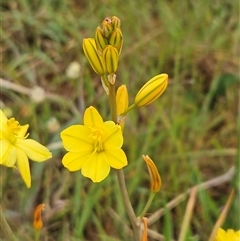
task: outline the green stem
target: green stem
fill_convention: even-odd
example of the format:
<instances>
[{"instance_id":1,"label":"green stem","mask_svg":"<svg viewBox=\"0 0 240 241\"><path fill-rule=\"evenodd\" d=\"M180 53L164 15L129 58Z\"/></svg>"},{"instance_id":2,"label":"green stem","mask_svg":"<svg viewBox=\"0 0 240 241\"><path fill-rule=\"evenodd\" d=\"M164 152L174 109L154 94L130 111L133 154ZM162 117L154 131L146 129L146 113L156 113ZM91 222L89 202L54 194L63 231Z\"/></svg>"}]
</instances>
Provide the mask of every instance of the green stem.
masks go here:
<instances>
[{"instance_id":1,"label":"green stem","mask_svg":"<svg viewBox=\"0 0 240 241\"><path fill-rule=\"evenodd\" d=\"M135 102L134 104L133 104L130 106L122 113L120 115L123 119L124 115L125 117L127 113L133 109L136 108Z\"/></svg>"},{"instance_id":2,"label":"green stem","mask_svg":"<svg viewBox=\"0 0 240 241\"><path fill-rule=\"evenodd\" d=\"M137 219L130 201L126 186L123 170L121 169L119 170L117 170L117 176L121 193L127 213L133 228L135 241L140 241L141 236L140 229L140 225L137 224Z\"/></svg>"},{"instance_id":3,"label":"green stem","mask_svg":"<svg viewBox=\"0 0 240 241\"><path fill-rule=\"evenodd\" d=\"M2 211L2 207L0 205L0 226L2 231L5 235L8 241L17 241L17 240L12 231L5 218Z\"/></svg>"},{"instance_id":4,"label":"green stem","mask_svg":"<svg viewBox=\"0 0 240 241\"><path fill-rule=\"evenodd\" d=\"M156 193L155 192L151 192L151 195L150 195L148 200L140 216L140 219L142 219L145 215L149 208Z\"/></svg>"},{"instance_id":5,"label":"green stem","mask_svg":"<svg viewBox=\"0 0 240 241\"><path fill-rule=\"evenodd\" d=\"M109 100L111 113L111 117L114 122L117 123L117 111L116 100L116 96L115 85L113 84L109 84Z\"/></svg>"},{"instance_id":6,"label":"green stem","mask_svg":"<svg viewBox=\"0 0 240 241\"><path fill-rule=\"evenodd\" d=\"M39 241L40 234L40 230L35 230L35 241Z\"/></svg>"},{"instance_id":7,"label":"green stem","mask_svg":"<svg viewBox=\"0 0 240 241\"><path fill-rule=\"evenodd\" d=\"M135 241L140 241L141 237L140 229L140 225L138 225L137 219L135 214L131 203L129 197L126 186L125 180L124 173L122 169L118 170L117 171L117 176L121 194L123 198L123 200L126 210L127 213L133 228ZM110 83L109 84L109 101L111 113L112 120L116 123L117 123L117 113L116 98L115 85Z\"/></svg>"}]
</instances>

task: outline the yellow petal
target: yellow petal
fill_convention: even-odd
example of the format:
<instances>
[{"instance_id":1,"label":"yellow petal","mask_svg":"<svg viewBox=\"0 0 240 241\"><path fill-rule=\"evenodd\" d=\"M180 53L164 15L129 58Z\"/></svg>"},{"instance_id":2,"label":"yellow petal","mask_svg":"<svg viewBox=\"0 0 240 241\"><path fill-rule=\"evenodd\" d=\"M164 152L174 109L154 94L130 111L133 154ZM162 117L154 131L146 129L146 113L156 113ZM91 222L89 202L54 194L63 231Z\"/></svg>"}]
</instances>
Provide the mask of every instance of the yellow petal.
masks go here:
<instances>
[{"instance_id":1,"label":"yellow petal","mask_svg":"<svg viewBox=\"0 0 240 241\"><path fill-rule=\"evenodd\" d=\"M18 133L18 138L24 138L26 134L29 127L29 126L27 123L26 125L20 126L20 129Z\"/></svg>"},{"instance_id":2,"label":"yellow petal","mask_svg":"<svg viewBox=\"0 0 240 241\"><path fill-rule=\"evenodd\" d=\"M2 110L0 108L0 128L2 128L2 125L7 123L8 118L6 116Z\"/></svg>"},{"instance_id":3,"label":"yellow petal","mask_svg":"<svg viewBox=\"0 0 240 241\"><path fill-rule=\"evenodd\" d=\"M107 160L107 158L104 152L97 152L91 156L84 164L82 168L82 175L88 177L94 182L100 182L104 179L106 178L110 171L110 167L106 160Z\"/></svg>"},{"instance_id":4,"label":"yellow petal","mask_svg":"<svg viewBox=\"0 0 240 241\"><path fill-rule=\"evenodd\" d=\"M0 146L1 150L0 155L0 164L10 167L13 167L15 165L17 158L17 148L12 145L7 140L3 139L4 140L0 140Z\"/></svg>"},{"instance_id":5,"label":"yellow petal","mask_svg":"<svg viewBox=\"0 0 240 241\"><path fill-rule=\"evenodd\" d=\"M77 171L81 169L83 165L88 159L91 153L89 152L67 152L69 153L65 154L62 160L62 164L70 171Z\"/></svg>"},{"instance_id":6,"label":"yellow petal","mask_svg":"<svg viewBox=\"0 0 240 241\"><path fill-rule=\"evenodd\" d=\"M123 144L123 138L121 130L121 127L118 125L114 125L114 126L106 128L107 136L105 140L104 141L104 149L107 150L113 150L120 149Z\"/></svg>"},{"instance_id":7,"label":"yellow petal","mask_svg":"<svg viewBox=\"0 0 240 241\"><path fill-rule=\"evenodd\" d=\"M82 125L74 125L67 128L63 131L60 134L64 148L68 151L77 152L80 150L89 151L93 149L93 141L90 137L89 139L90 132L89 129Z\"/></svg>"},{"instance_id":8,"label":"yellow petal","mask_svg":"<svg viewBox=\"0 0 240 241\"><path fill-rule=\"evenodd\" d=\"M18 139L16 143L16 146L23 150L29 158L34 161L38 161L39 162L44 161L52 157L52 154L47 148L36 141L31 139Z\"/></svg>"},{"instance_id":9,"label":"yellow petal","mask_svg":"<svg viewBox=\"0 0 240 241\"><path fill-rule=\"evenodd\" d=\"M8 120L6 116L0 108L0 139L3 139L6 134L5 131L6 133L6 128L7 120Z\"/></svg>"},{"instance_id":10,"label":"yellow petal","mask_svg":"<svg viewBox=\"0 0 240 241\"><path fill-rule=\"evenodd\" d=\"M28 158L26 154L19 148L17 150L17 161L18 167L22 177L26 184L29 189L31 186L31 180L29 164Z\"/></svg>"},{"instance_id":11,"label":"yellow petal","mask_svg":"<svg viewBox=\"0 0 240 241\"><path fill-rule=\"evenodd\" d=\"M113 168L118 169L120 169L127 165L127 158L123 150L121 149L117 150L111 151L105 151L105 156L106 154L108 164Z\"/></svg>"},{"instance_id":12,"label":"yellow petal","mask_svg":"<svg viewBox=\"0 0 240 241\"><path fill-rule=\"evenodd\" d=\"M98 109L96 109L92 106L91 106L85 110L84 117L84 125L86 126L95 127L93 126L98 126L103 124L103 120L101 116L97 110Z\"/></svg>"}]
</instances>

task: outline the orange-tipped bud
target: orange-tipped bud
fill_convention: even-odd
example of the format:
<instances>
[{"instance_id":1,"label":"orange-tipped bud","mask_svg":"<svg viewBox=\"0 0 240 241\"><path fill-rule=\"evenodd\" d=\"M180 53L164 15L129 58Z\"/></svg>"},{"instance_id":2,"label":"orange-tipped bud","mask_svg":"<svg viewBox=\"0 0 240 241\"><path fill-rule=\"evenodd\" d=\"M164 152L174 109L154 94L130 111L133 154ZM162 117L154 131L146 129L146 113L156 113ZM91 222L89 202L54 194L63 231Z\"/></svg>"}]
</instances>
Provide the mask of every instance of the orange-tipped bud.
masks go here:
<instances>
[{"instance_id":1,"label":"orange-tipped bud","mask_svg":"<svg viewBox=\"0 0 240 241\"><path fill-rule=\"evenodd\" d=\"M41 211L45 209L45 204L41 204L37 206L34 212L34 218L33 225L36 230L40 230L43 226L43 223L41 217Z\"/></svg>"},{"instance_id":2,"label":"orange-tipped bud","mask_svg":"<svg viewBox=\"0 0 240 241\"><path fill-rule=\"evenodd\" d=\"M161 96L167 87L168 83L168 75L166 74L161 74L159 75L158 75L149 80L138 92L135 98L135 105L138 106L144 106L148 105L154 101Z\"/></svg>"},{"instance_id":3,"label":"orange-tipped bud","mask_svg":"<svg viewBox=\"0 0 240 241\"><path fill-rule=\"evenodd\" d=\"M143 158L147 165L150 176L151 182L151 191L154 192L158 192L160 190L162 182L161 183L161 178L156 166L152 160L148 155L142 155Z\"/></svg>"}]
</instances>

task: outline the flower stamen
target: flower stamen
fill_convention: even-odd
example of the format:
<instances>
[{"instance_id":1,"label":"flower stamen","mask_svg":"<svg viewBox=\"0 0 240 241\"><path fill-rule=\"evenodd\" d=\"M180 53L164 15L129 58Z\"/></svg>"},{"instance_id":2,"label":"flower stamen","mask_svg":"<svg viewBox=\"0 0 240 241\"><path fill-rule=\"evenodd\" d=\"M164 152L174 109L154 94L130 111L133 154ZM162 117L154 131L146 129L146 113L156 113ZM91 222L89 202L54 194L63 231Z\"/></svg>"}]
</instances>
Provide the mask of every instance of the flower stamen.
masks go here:
<instances>
[{"instance_id":1,"label":"flower stamen","mask_svg":"<svg viewBox=\"0 0 240 241\"><path fill-rule=\"evenodd\" d=\"M91 134L88 136L91 138L95 141L94 144L94 152L98 152L103 151L103 132L104 134L103 130L99 129L100 128L91 127L90 130L91 130Z\"/></svg>"},{"instance_id":2,"label":"flower stamen","mask_svg":"<svg viewBox=\"0 0 240 241\"><path fill-rule=\"evenodd\" d=\"M9 133L8 139L11 144L14 144L16 142L18 134L21 128L21 127L18 121L15 120L15 118L11 118L8 120L7 121L8 134Z\"/></svg>"}]
</instances>

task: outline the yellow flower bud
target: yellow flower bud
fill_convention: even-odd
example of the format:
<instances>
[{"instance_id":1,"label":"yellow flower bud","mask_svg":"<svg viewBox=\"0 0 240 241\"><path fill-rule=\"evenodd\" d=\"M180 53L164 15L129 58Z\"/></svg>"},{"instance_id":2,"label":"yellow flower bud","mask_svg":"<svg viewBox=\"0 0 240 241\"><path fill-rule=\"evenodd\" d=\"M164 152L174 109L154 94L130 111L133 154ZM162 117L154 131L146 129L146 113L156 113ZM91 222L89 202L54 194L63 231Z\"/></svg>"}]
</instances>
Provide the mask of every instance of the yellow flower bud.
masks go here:
<instances>
[{"instance_id":1,"label":"yellow flower bud","mask_svg":"<svg viewBox=\"0 0 240 241\"><path fill-rule=\"evenodd\" d=\"M34 218L33 225L36 230L40 230L42 228L43 224L41 217L41 211L45 209L45 204L41 204L37 206L34 212Z\"/></svg>"},{"instance_id":2,"label":"yellow flower bud","mask_svg":"<svg viewBox=\"0 0 240 241\"><path fill-rule=\"evenodd\" d=\"M128 107L128 92L126 86L127 85L121 85L117 90L116 97L117 110L117 114L119 117L121 113L122 114ZM123 117L120 121L119 119L119 125L121 126L122 132L124 127L124 122Z\"/></svg>"},{"instance_id":3,"label":"yellow flower bud","mask_svg":"<svg viewBox=\"0 0 240 241\"><path fill-rule=\"evenodd\" d=\"M102 55L104 66L105 64L106 71L108 74L112 74L116 72L118 65L118 61L119 57L118 50L114 47L110 45L108 45L103 51Z\"/></svg>"},{"instance_id":4,"label":"yellow flower bud","mask_svg":"<svg viewBox=\"0 0 240 241\"><path fill-rule=\"evenodd\" d=\"M108 41L110 45L116 48L117 48L118 52L119 50L119 55L120 53L122 48L123 42L123 36L121 30L118 28L116 28L112 33L110 37L109 36L109 41Z\"/></svg>"},{"instance_id":5,"label":"yellow flower bud","mask_svg":"<svg viewBox=\"0 0 240 241\"><path fill-rule=\"evenodd\" d=\"M102 23L102 29L101 27L103 35L105 38L108 38L111 34L113 30L112 20L111 17L108 17L104 19Z\"/></svg>"},{"instance_id":6,"label":"yellow flower bud","mask_svg":"<svg viewBox=\"0 0 240 241\"><path fill-rule=\"evenodd\" d=\"M135 98L135 105L138 106L144 106L148 105L160 97L167 87L168 83L168 75L166 74L162 74L158 75L149 80L138 92Z\"/></svg>"},{"instance_id":7,"label":"yellow flower bud","mask_svg":"<svg viewBox=\"0 0 240 241\"><path fill-rule=\"evenodd\" d=\"M103 63L103 59L102 58L98 53L96 47L95 40L92 38L85 38L83 41L83 49L84 53L88 60L91 66L95 72L97 74L101 76L106 73L105 66Z\"/></svg>"},{"instance_id":8,"label":"yellow flower bud","mask_svg":"<svg viewBox=\"0 0 240 241\"><path fill-rule=\"evenodd\" d=\"M150 176L151 182L151 191L154 192L158 192L160 190L162 182L161 183L161 178L156 166L152 160L148 155L142 155L143 158L147 165Z\"/></svg>"},{"instance_id":9,"label":"yellow flower bud","mask_svg":"<svg viewBox=\"0 0 240 241\"><path fill-rule=\"evenodd\" d=\"M112 20L113 29L120 28L121 22L119 18L115 16L112 16L111 20Z\"/></svg>"},{"instance_id":10,"label":"yellow flower bud","mask_svg":"<svg viewBox=\"0 0 240 241\"><path fill-rule=\"evenodd\" d=\"M100 27L96 27L98 28L96 29L94 38L95 40L97 50L100 55L102 55L102 52L104 48L108 45L107 39L103 36L102 31Z\"/></svg>"}]
</instances>

